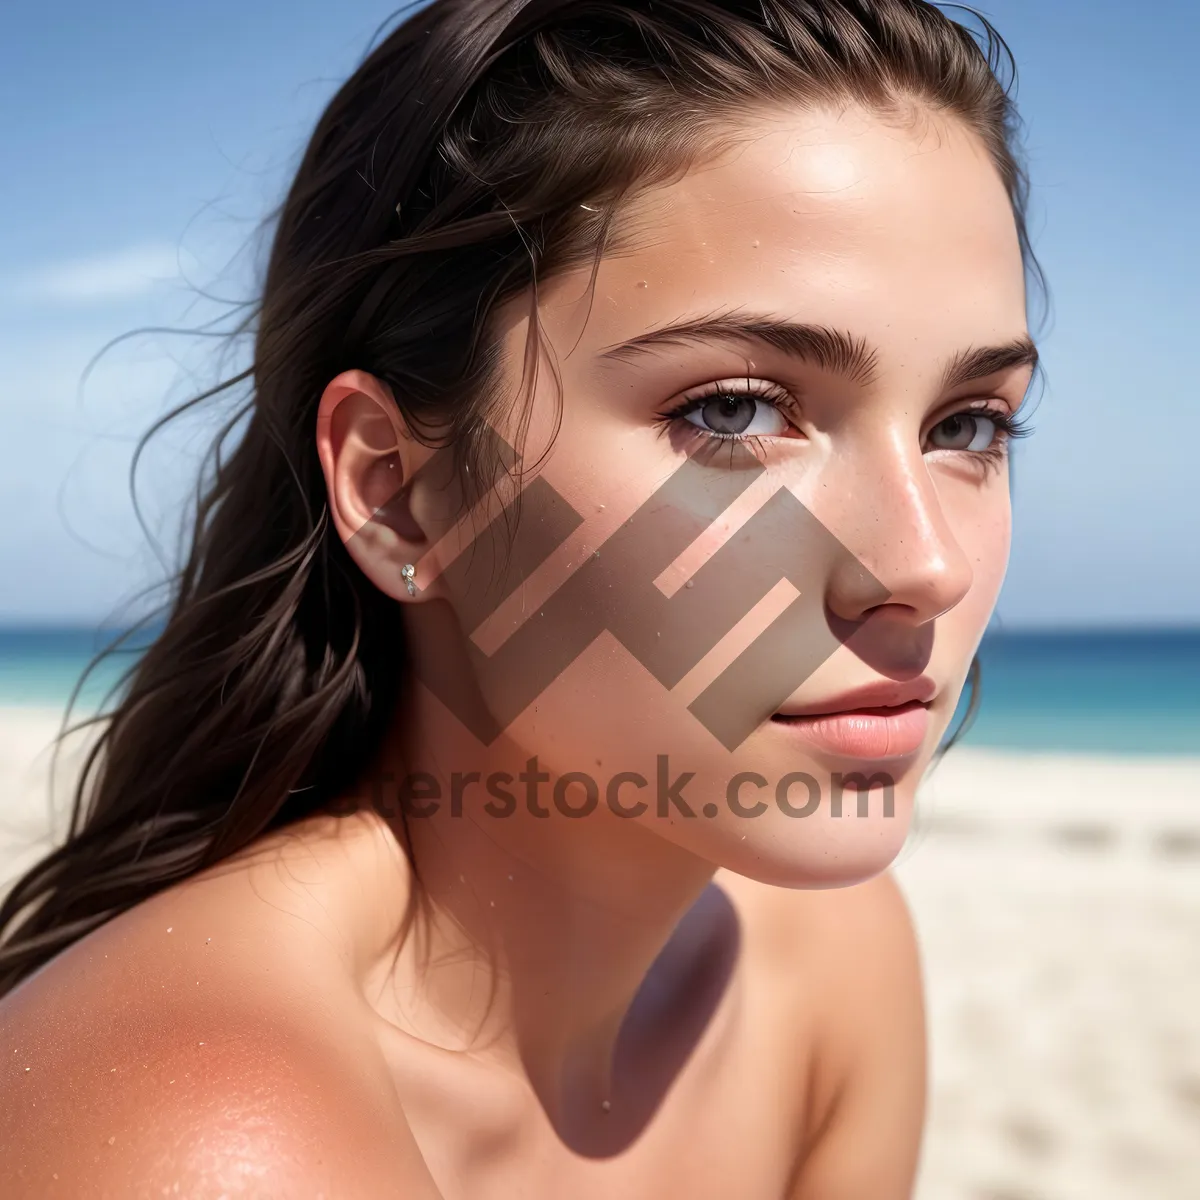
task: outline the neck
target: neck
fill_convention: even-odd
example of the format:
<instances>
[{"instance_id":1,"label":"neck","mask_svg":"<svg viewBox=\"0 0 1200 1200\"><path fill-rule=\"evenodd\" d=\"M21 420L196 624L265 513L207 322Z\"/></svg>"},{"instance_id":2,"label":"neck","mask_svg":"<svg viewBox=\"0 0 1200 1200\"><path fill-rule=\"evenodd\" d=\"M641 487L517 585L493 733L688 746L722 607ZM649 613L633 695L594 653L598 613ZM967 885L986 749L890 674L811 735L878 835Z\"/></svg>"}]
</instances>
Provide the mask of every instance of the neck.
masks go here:
<instances>
[{"instance_id":1,"label":"neck","mask_svg":"<svg viewBox=\"0 0 1200 1200\"><path fill-rule=\"evenodd\" d=\"M399 834L403 823L429 916L420 939L408 939L400 956L380 955L403 978L385 994L411 997L393 1019L435 1044L497 1058L525 1074L551 1120L573 1143L604 1144L631 1136L690 1053L724 993L736 953L736 920L718 892L709 888L715 868L633 820L619 818L602 803L584 817L566 817L554 806L555 776L512 744L473 749L418 702L404 717L405 733L388 739L373 770L397 803L400 782L424 774L406 820L387 818ZM515 804L499 801L486 787L499 773Z\"/></svg>"}]
</instances>

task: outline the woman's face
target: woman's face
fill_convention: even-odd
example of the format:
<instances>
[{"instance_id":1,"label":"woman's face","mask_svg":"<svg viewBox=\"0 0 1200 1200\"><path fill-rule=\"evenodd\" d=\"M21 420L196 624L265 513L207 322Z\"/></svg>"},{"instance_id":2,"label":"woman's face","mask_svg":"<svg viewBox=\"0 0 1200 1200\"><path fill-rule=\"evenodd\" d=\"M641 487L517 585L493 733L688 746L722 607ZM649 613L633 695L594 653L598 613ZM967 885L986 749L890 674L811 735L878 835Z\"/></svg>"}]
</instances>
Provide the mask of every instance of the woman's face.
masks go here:
<instances>
[{"instance_id":1,"label":"woman's face","mask_svg":"<svg viewBox=\"0 0 1200 1200\"><path fill-rule=\"evenodd\" d=\"M520 410L495 417L495 429L536 468L539 492L526 491L519 527L534 541L519 585L481 603L490 568L444 570L481 529L477 518L431 547L418 569L425 596L471 612L474 641L492 661L478 681L505 734L494 744L510 763L537 755L542 802L554 810L554 780L576 772L559 790L564 807L584 809L594 780L598 821L645 803L633 821L721 866L778 884L819 886L861 880L883 869L903 844L917 782L947 727L1003 578L1011 533L1005 425L1021 405L1034 365L1026 331L1023 267L1011 207L985 147L957 121L926 115L892 124L854 108L845 111L783 112L751 122L737 148L673 184L645 193L617 213L621 252L541 285L538 299L544 349L524 442L517 427ZM524 300L502 314L509 383L520 391L528 326ZM853 774L880 774L860 814ZM433 492L414 507L436 526ZM524 805L529 780L508 787Z\"/></svg>"}]
</instances>

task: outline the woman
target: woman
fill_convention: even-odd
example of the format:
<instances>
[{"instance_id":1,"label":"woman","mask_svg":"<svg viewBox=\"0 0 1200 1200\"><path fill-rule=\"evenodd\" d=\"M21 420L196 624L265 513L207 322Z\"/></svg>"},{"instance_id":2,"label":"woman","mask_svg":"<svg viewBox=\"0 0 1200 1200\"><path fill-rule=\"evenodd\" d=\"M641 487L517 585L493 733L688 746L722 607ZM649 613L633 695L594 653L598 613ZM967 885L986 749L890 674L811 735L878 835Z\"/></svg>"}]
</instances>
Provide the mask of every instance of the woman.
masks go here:
<instances>
[{"instance_id":1,"label":"woman","mask_svg":"<svg viewBox=\"0 0 1200 1200\"><path fill-rule=\"evenodd\" d=\"M1014 117L988 50L922 0L438 0L401 23L342 88L320 121L281 213L256 319L251 401L224 431L183 571L165 627L132 671L94 759L69 841L19 881L3 906L4 1195L901 1198L913 1188L924 1107L924 1021L913 929L887 868L905 840L916 785L946 732L1002 580L1010 533L1006 453L1036 359L1026 328L1024 186L1011 144Z\"/></svg>"}]
</instances>

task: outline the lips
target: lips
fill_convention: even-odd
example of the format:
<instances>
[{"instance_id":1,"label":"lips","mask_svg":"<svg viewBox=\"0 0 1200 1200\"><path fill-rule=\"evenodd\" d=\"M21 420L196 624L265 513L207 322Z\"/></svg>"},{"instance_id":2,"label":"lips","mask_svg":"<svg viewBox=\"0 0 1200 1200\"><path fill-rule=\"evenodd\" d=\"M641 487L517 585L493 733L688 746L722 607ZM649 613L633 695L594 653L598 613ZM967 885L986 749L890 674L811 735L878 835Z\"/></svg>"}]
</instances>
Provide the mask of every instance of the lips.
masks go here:
<instances>
[{"instance_id":1,"label":"lips","mask_svg":"<svg viewBox=\"0 0 1200 1200\"><path fill-rule=\"evenodd\" d=\"M930 721L929 703L936 693L936 685L925 676L906 682L882 681L847 692L833 699L805 706L789 706L772 716L773 724L804 742L813 749L844 758L873 761L905 757L917 753L925 743Z\"/></svg>"},{"instance_id":2,"label":"lips","mask_svg":"<svg viewBox=\"0 0 1200 1200\"><path fill-rule=\"evenodd\" d=\"M903 706L912 702L928 704L937 693L937 685L928 676L920 676L910 680L901 682L887 680L874 682L848 691L831 698L806 705L784 704L777 715L786 717L828 715L878 708Z\"/></svg>"}]
</instances>

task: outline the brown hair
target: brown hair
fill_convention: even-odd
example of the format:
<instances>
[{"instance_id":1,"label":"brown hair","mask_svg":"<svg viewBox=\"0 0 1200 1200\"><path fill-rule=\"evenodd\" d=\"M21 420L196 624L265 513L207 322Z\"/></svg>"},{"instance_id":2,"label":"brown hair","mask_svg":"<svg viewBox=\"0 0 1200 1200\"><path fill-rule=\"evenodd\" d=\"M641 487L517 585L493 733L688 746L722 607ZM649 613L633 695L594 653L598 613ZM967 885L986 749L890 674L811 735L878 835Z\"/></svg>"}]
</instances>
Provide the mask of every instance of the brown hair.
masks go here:
<instances>
[{"instance_id":1,"label":"brown hair","mask_svg":"<svg viewBox=\"0 0 1200 1200\"><path fill-rule=\"evenodd\" d=\"M668 180L730 136L740 115L767 105L857 102L894 117L921 105L963 120L985 143L1011 198L1023 254L1035 274L1024 223L1026 183L1014 150L1016 119L1002 75L1013 75L1008 47L981 17L974 32L923 0L436 0L397 25L342 86L320 119L274 226L273 244L259 300L235 332L254 335L253 366L163 417L145 436L199 402L247 384L249 395L219 433L206 460L186 561L172 581L163 628L123 678L113 707L83 723L105 722L77 783L67 841L20 877L0 906L0 994L107 919L247 845L265 831L315 811L347 789L379 740L406 681L406 651L397 607L358 572L330 522L314 436L316 407L326 383L345 368L360 368L387 382L410 425L454 446L465 466L478 451L498 366L489 316L503 301L528 293L536 341L537 282L602 253L614 204L633 189Z\"/></svg>"}]
</instances>

